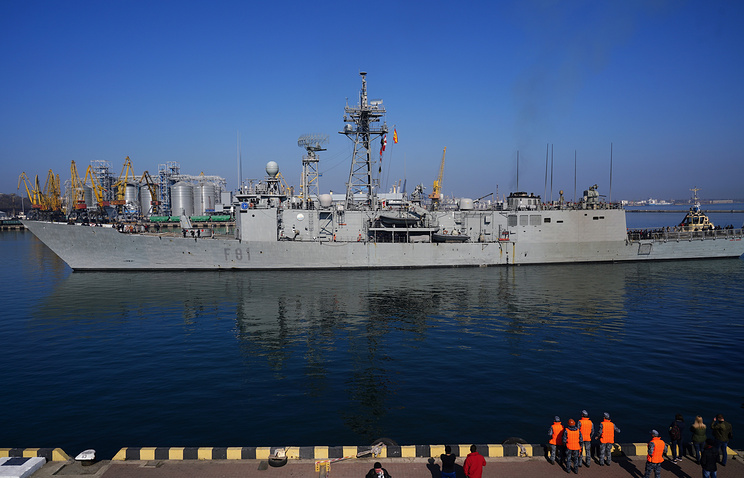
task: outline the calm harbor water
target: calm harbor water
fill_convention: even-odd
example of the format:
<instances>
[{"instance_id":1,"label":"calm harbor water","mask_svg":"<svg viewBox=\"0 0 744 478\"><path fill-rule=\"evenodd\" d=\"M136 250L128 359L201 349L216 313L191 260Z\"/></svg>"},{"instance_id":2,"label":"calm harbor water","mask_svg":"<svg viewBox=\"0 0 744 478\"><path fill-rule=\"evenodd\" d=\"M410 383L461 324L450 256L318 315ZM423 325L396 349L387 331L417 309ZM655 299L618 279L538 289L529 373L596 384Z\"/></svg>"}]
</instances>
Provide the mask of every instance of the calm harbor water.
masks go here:
<instances>
[{"instance_id":1,"label":"calm harbor water","mask_svg":"<svg viewBox=\"0 0 744 478\"><path fill-rule=\"evenodd\" d=\"M384 435L402 444L449 443L499 443L512 435L541 443L554 414L573 419L585 407L596 421L607 410L621 429L620 442L645 441L650 428L665 430L675 413L682 413L689 423L697 413L707 420L722 412L735 428L744 430L744 319L744 259L472 269L369 271L142 273L74 273L28 232L2 232L0 238L4 342L2 347L4 423L0 433L0 447L60 447L71 454L93 447L106 459L123 446L234 446L365 445Z\"/></svg>"}]
</instances>

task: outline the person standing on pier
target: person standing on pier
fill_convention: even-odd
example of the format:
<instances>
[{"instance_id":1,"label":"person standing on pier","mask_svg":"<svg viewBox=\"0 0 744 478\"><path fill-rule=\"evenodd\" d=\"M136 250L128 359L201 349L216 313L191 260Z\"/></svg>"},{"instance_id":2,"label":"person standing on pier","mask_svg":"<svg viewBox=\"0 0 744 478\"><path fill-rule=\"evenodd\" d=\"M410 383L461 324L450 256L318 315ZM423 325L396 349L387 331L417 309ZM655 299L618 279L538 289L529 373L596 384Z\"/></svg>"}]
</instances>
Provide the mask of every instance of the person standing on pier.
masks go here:
<instances>
[{"instance_id":1,"label":"person standing on pier","mask_svg":"<svg viewBox=\"0 0 744 478\"><path fill-rule=\"evenodd\" d=\"M716 446L718 447L721 458L721 464L726 467L728 442L732 437L732 425L724 420L723 414L718 414L714 420L711 426L713 437L716 441Z\"/></svg>"},{"instance_id":2,"label":"person standing on pier","mask_svg":"<svg viewBox=\"0 0 744 478\"><path fill-rule=\"evenodd\" d=\"M482 478L483 467L487 465L486 464L485 458L477 452L477 446L473 443L470 448L471 453L468 454L464 463L464 472L467 478Z\"/></svg>"},{"instance_id":3,"label":"person standing on pier","mask_svg":"<svg viewBox=\"0 0 744 478\"><path fill-rule=\"evenodd\" d=\"M707 436L706 433L706 426L703 422L702 416L698 415L690 429L692 433L692 443L695 450L696 458L696 462L699 463L701 458L701 454L704 448L706 441Z\"/></svg>"},{"instance_id":4,"label":"person standing on pier","mask_svg":"<svg viewBox=\"0 0 744 478\"><path fill-rule=\"evenodd\" d=\"M559 417L555 415L554 422L548 430L548 434L550 438L548 443L550 452L548 459L553 466L557 460L560 464L560 458L561 450L563 447L563 430L564 428Z\"/></svg>"},{"instance_id":5,"label":"person standing on pier","mask_svg":"<svg viewBox=\"0 0 744 478\"><path fill-rule=\"evenodd\" d=\"M458 455L451 453L451 445L445 445L445 453L440 455L440 458L442 463L441 474L442 478L456 478L455 465L455 461Z\"/></svg>"},{"instance_id":6,"label":"person standing on pier","mask_svg":"<svg viewBox=\"0 0 744 478\"><path fill-rule=\"evenodd\" d=\"M664 441L659 436L659 432L655 429L650 432L652 437L651 441L647 444L648 452L644 478L650 478L652 470L654 473L656 478L660 478L661 474L661 465L664 459L663 456L666 452L667 447Z\"/></svg>"},{"instance_id":7,"label":"person standing on pier","mask_svg":"<svg viewBox=\"0 0 744 478\"><path fill-rule=\"evenodd\" d=\"M580 455L582 443L582 435L576 423L573 419L569 419L567 428L564 429L563 436L563 441L566 447L565 454L565 462L566 472L570 473L572 467L575 474L578 474L578 469L580 461Z\"/></svg>"},{"instance_id":8,"label":"person standing on pier","mask_svg":"<svg viewBox=\"0 0 744 478\"><path fill-rule=\"evenodd\" d=\"M675 417L675 420L670 424L669 431L670 443L672 454L672 462L681 462L684 455L682 432L684 429L685 423L682 415L678 413Z\"/></svg>"},{"instance_id":9,"label":"person standing on pier","mask_svg":"<svg viewBox=\"0 0 744 478\"><path fill-rule=\"evenodd\" d=\"M615 433L620 433L620 429L610 420L610 416L608 412L604 412L604 419L600 424L597 434L600 444L599 465L604 466L602 465L610 466L612 462L611 455L615 440Z\"/></svg>"},{"instance_id":10,"label":"person standing on pier","mask_svg":"<svg viewBox=\"0 0 744 478\"><path fill-rule=\"evenodd\" d=\"M717 447L715 445L715 440L711 438L706 438L705 447L702 453L699 461L703 472L703 478L717 478L717 463L719 455Z\"/></svg>"},{"instance_id":11,"label":"person standing on pier","mask_svg":"<svg viewBox=\"0 0 744 478\"><path fill-rule=\"evenodd\" d=\"M594 436L594 430L593 423L588 416L588 412L586 410L582 410L581 414L582 416L580 420L580 428L583 440L583 445L584 459L582 460L587 468L590 466L591 456L591 437ZM583 464L580 460L579 467Z\"/></svg>"}]
</instances>

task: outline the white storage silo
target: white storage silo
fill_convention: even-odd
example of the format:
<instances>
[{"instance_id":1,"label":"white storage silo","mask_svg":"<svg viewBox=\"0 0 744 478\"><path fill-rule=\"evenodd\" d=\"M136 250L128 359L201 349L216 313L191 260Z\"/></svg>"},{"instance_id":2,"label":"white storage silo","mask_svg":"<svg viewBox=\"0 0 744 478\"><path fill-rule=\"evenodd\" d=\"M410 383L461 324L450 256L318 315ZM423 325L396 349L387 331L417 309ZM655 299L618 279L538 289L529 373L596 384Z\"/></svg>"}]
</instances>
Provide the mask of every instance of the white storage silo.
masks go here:
<instances>
[{"instance_id":1,"label":"white storage silo","mask_svg":"<svg viewBox=\"0 0 744 478\"><path fill-rule=\"evenodd\" d=\"M194 215L194 203L193 186L190 184L182 181L171 186L171 215L176 216L190 216Z\"/></svg>"},{"instance_id":2,"label":"white storage silo","mask_svg":"<svg viewBox=\"0 0 744 478\"><path fill-rule=\"evenodd\" d=\"M149 189L145 184L140 187L139 199L140 197L141 213L143 215L149 215L153 213L151 203L152 199L151 194Z\"/></svg>"}]
</instances>

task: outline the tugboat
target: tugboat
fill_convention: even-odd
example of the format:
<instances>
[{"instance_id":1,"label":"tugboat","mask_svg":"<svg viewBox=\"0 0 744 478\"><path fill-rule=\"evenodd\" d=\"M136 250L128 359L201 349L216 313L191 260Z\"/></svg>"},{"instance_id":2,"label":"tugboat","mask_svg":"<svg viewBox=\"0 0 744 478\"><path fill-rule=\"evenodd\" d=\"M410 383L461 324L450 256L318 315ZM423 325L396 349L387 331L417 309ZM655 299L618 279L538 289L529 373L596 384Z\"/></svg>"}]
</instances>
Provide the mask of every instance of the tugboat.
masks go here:
<instances>
[{"instance_id":1,"label":"tugboat","mask_svg":"<svg viewBox=\"0 0 744 478\"><path fill-rule=\"evenodd\" d=\"M702 212L700 203L696 193L700 188L694 188L690 189L693 193L692 204L693 204L683 220L678 226L681 231L706 231L714 229L714 224L709 219L706 214Z\"/></svg>"}]
</instances>

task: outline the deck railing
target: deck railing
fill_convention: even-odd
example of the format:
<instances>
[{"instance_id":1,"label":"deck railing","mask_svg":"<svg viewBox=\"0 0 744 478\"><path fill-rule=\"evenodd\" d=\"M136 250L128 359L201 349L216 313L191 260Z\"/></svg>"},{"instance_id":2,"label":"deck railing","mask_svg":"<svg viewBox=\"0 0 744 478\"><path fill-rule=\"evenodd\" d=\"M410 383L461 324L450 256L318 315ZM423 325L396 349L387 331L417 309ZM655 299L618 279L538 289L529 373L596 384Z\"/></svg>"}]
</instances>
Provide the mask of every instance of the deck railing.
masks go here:
<instances>
[{"instance_id":1,"label":"deck railing","mask_svg":"<svg viewBox=\"0 0 744 478\"><path fill-rule=\"evenodd\" d=\"M628 240L631 242L638 242L642 240L649 240L657 242L688 240L742 239L744 233L744 229L715 229L703 231L685 231L664 228L660 229L628 230Z\"/></svg>"}]
</instances>

